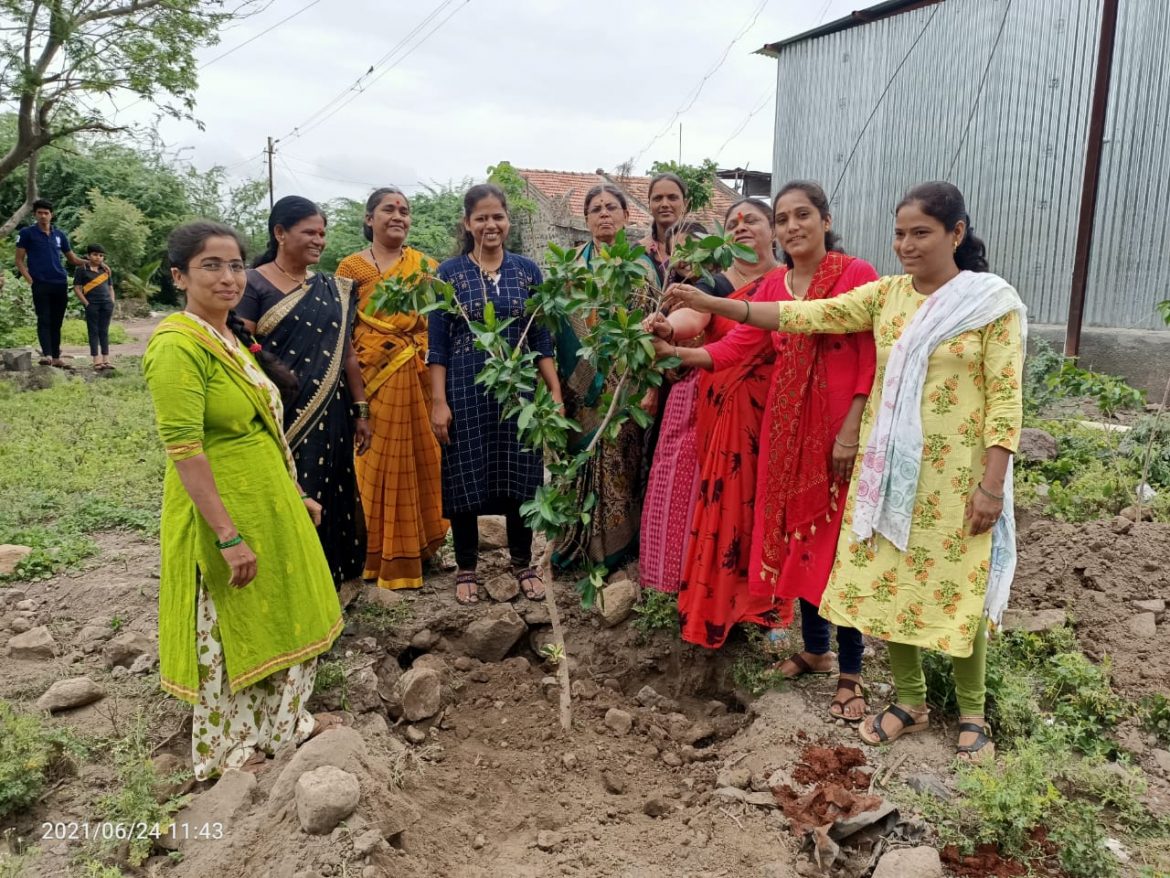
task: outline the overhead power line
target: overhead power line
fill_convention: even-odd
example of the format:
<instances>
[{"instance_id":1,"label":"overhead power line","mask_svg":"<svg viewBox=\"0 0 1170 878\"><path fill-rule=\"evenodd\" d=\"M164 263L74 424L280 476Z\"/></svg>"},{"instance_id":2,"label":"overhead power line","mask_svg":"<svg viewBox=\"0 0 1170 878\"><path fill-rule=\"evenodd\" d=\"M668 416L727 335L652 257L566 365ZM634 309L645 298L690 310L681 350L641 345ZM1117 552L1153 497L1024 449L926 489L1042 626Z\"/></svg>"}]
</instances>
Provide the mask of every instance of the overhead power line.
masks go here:
<instances>
[{"instance_id":1,"label":"overhead power line","mask_svg":"<svg viewBox=\"0 0 1170 878\"><path fill-rule=\"evenodd\" d=\"M631 160L632 164L636 164L649 149L672 129L674 124L680 116L689 111L695 104L708 80L722 67L734 46L756 23L770 0L761 0L748 21L736 34L724 50L717 63L703 76L684 102L674 113L666 124Z\"/></svg>"},{"instance_id":2,"label":"overhead power line","mask_svg":"<svg viewBox=\"0 0 1170 878\"><path fill-rule=\"evenodd\" d=\"M321 0L314 0L248 39L214 58L200 65L198 69L202 70L227 57L267 34L321 2Z\"/></svg>"},{"instance_id":3,"label":"overhead power line","mask_svg":"<svg viewBox=\"0 0 1170 878\"><path fill-rule=\"evenodd\" d=\"M355 100L388 72L396 67L423 44L448 21L471 1L464 0L425 33L419 34L444 11L459 0L442 0L429 14L392 48L374 63L350 85L338 93L290 131L278 138L277 142L300 138L331 118ZM416 37L420 38L412 45L408 45Z\"/></svg>"},{"instance_id":4,"label":"overhead power line","mask_svg":"<svg viewBox=\"0 0 1170 878\"><path fill-rule=\"evenodd\" d=\"M723 143L713 156L713 160L717 161L725 148L740 135L754 117L770 103L774 102L776 93L775 88L768 88L754 107Z\"/></svg>"},{"instance_id":5,"label":"overhead power line","mask_svg":"<svg viewBox=\"0 0 1170 878\"><path fill-rule=\"evenodd\" d=\"M1011 8L1012 0L1007 0L1004 12L979 83L971 108L945 178L950 179L956 166L981 99L991 66L1001 40Z\"/></svg>"}]
</instances>

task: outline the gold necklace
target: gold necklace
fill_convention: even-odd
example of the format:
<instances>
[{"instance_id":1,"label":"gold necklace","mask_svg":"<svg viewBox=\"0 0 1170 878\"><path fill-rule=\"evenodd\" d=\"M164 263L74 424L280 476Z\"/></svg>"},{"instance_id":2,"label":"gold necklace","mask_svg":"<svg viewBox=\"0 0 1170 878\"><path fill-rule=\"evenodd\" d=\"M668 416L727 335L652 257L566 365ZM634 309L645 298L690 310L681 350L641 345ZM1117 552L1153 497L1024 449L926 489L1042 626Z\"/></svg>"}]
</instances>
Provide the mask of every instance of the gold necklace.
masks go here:
<instances>
[{"instance_id":1,"label":"gold necklace","mask_svg":"<svg viewBox=\"0 0 1170 878\"><path fill-rule=\"evenodd\" d=\"M298 279L287 272L279 265L278 261L274 258L271 264L283 275L291 281L299 285L304 284L307 279L308 273L306 273L302 278Z\"/></svg>"}]
</instances>

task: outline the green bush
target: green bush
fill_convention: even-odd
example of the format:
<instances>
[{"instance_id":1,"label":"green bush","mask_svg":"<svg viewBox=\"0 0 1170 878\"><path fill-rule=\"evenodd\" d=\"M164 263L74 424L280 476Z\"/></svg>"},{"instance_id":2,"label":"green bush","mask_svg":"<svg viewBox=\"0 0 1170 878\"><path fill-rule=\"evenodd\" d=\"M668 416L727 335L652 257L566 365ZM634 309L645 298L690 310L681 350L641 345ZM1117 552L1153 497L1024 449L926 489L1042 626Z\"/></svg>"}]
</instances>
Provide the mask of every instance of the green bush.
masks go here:
<instances>
[{"instance_id":1,"label":"green bush","mask_svg":"<svg viewBox=\"0 0 1170 878\"><path fill-rule=\"evenodd\" d=\"M1110 517L1134 501L1133 492L1141 478L1141 458L1134 452L1126 453L1122 438L1118 434L1066 420L1041 420L1031 424L1050 433L1058 442L1058 456L1052 461L1020 460L1016 470L1017 495L1022 506L1030 505L1046 494L1045 513L1058 520L1081 522Z\"/></svg>"},{"instance_id":2,"label":"green bush","mask_svg":"<svg viewBox=\"0 0 1170 878\"><path fill-rule=\"evenodd\" d=\"M67 731L46 726L39 717L18 712L7 702L0 699L0 820L30 807L41 794L52 771L66 756L83 756L85 751L76 738Z\"/></svg>"},{"instance_id":3,"label":"green bush","mask_svg":"<svg viewBox=\"0 0 1170 878\"><path fill-rule=\"evenodd\" d=\"M1132 387L1118 377L1079 368L1073 360L1064 358L1043 341L1037 341L1030 352L1025 366L1024 395L1025 414L1034 415L1060 402L1082 399L1091 400L1103 416L1111 417L1119 411L1139 409L1145 404L1145 392Z\"/></svg>"},{"instance_id":4,"label":"green bush","mask_svg":"<svg viewBox=\"0 0 1170 878\"><path fill-rule=\"evenodd\" d=\"M679 623L676 596L648 588L643 590L641 597L633 609L635 617L632 623L633 627L645 636L655 631L677 632Z\"/></svg>"},{"instance_id":5,"label":"green bush","mask_svg":"<svg viewBox=\"0 0 1170 878\"><path fill-rule=\"evenodd\" d=\"M124 826L146 826L151 832L156 825L160 833L165 833L173 821L173 815L188 802L189 796L174 797L160 804L155 794L161 780L151 758L151 746L145 717L139 714L130 733L113 743L110 749L117 775L114 791L102 796L97 803L97 814L103 822ZM130 838L126 856L130 866L138 867L150 856L154 843L153 838L147 831ZM126 842L115 839L101 839L98 846L101 853L108 855ZM190 772L182 772L179 776L164 779L171 782L182 780L190 776Z\"/></svg>"}]
</instances>

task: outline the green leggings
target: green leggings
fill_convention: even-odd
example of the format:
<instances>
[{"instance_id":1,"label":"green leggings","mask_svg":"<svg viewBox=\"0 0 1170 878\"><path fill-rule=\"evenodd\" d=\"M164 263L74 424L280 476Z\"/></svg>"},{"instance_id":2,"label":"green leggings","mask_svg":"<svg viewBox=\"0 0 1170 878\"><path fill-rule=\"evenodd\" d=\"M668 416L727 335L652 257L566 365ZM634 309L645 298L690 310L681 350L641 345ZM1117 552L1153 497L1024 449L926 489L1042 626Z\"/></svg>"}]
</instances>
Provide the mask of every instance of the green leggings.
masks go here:
<instances>
[{"instance_id":1,"label":"green leggings","mask_svg":"<svg viewBox=\"0 0 1170 878\"><path fill-rule=\"evenodd\" d=\"M980 624L979 632L974 642L972 654L965 658L952 658L953 673L960 714L964 716L984 716L986 685L986 654L987 632L986 624ZM927 692L925 676L923 671L921 647L889 642L887 646L890 667L893 674L897 701L908 706L925 704Z\"/></svg>"}]
</instances>

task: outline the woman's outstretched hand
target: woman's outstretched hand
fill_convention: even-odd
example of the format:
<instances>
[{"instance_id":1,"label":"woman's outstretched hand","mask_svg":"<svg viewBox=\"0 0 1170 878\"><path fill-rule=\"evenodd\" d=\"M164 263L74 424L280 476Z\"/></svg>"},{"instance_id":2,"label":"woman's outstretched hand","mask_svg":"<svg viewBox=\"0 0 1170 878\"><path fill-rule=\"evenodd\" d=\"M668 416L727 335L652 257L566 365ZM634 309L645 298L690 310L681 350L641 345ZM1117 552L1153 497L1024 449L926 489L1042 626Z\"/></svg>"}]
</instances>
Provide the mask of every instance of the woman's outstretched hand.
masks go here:
<instances>
[{"instance_id":1,"label":"woman's outstretched hand","mask_svg":"<svg viewBox=\"0 0 1170 878\"><path fill-rule=\"evenodd\" d=\"M692 285L681 283L676 283L667 288L662 303L663 309L668 313L679 308L689 308L704 313L711 313L711 305L718 298L703 292Z\"/></svg>"}]
</instances>

